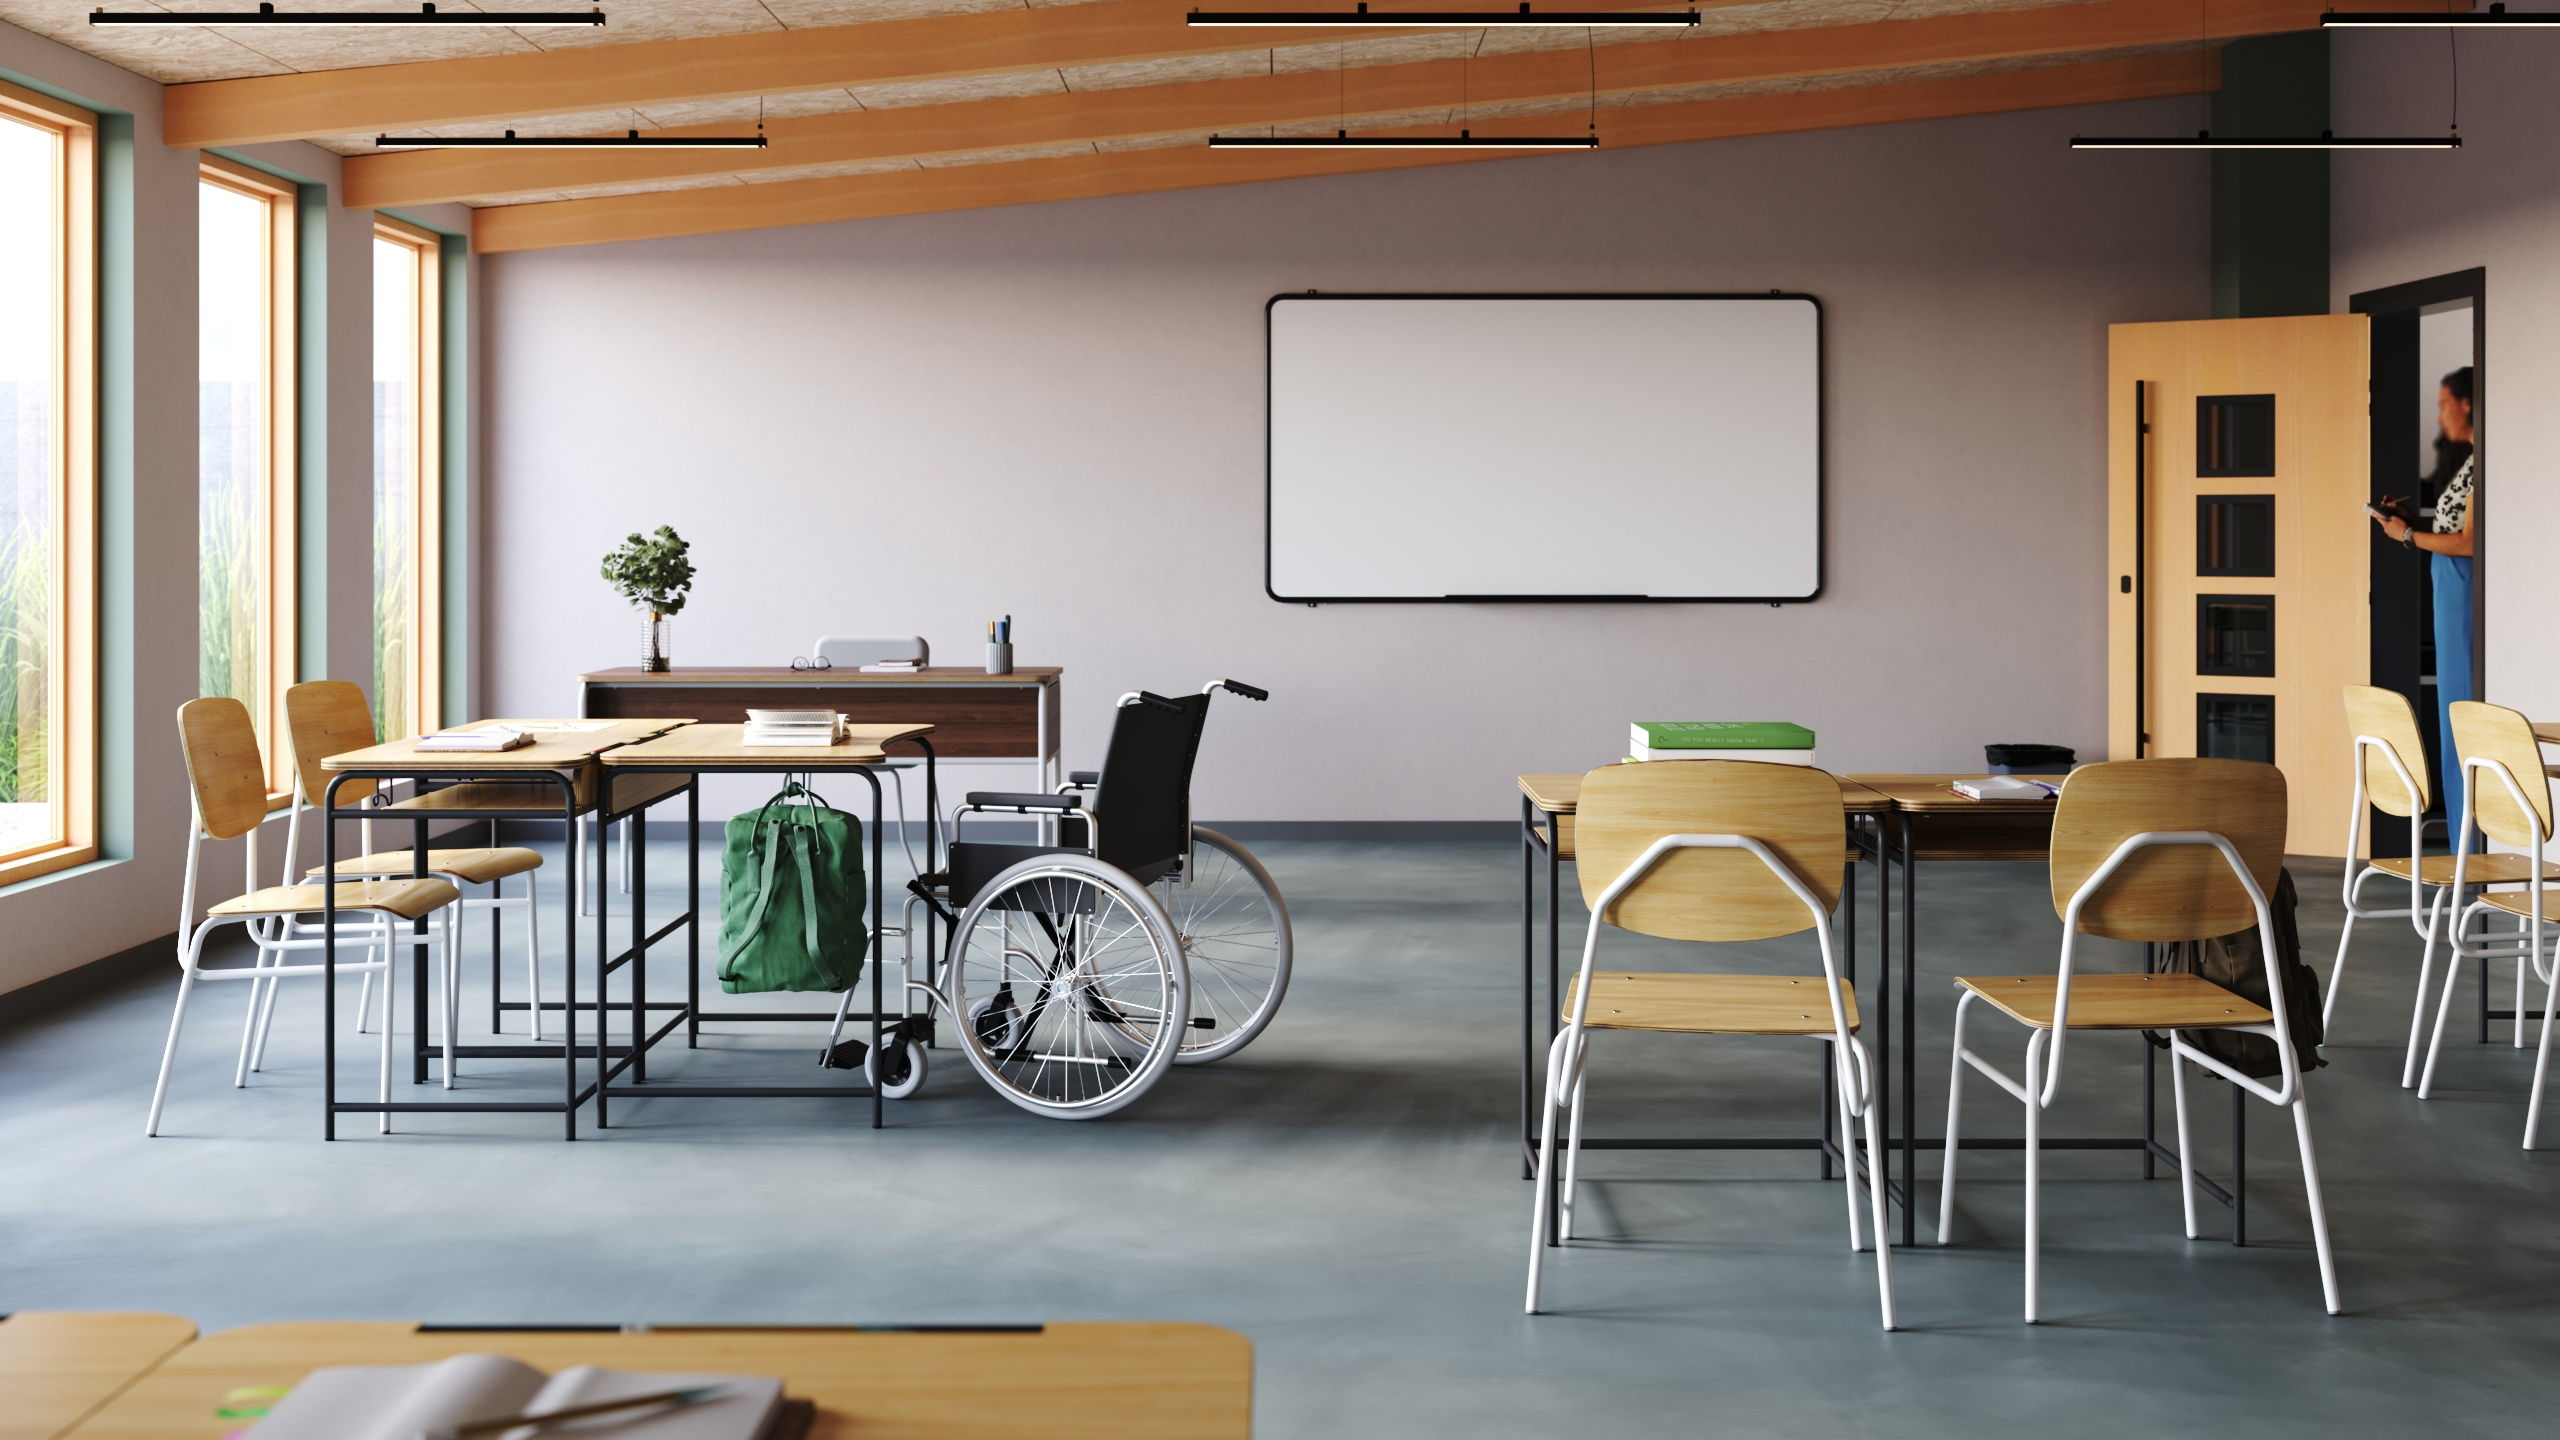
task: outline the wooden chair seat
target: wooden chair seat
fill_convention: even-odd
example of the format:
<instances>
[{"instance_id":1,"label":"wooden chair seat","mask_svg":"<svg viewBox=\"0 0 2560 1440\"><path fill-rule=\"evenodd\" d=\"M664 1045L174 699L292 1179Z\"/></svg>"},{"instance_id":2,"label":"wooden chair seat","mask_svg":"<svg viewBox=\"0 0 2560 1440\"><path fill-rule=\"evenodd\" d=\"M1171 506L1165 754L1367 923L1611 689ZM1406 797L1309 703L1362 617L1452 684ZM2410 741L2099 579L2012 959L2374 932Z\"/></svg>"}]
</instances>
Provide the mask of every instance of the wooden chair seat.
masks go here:
<instances>
[{"instance_id":1,"label":"wooden chair seat","mask_svg":"<svg viewBox=\"0 0 2560 1440\"><path fill-rule=\"evenodd\" d=\"M2529 857L2507 854L2473 854L2464 869L2465 884L2525 883L2532 877ZM2418 878L2422 884L2445 887L2453 882L2456 856L2425 856L2418 864ZM2372 868L2405 881L2409 878L2412 861L2409 857L2385 857L2369 861ZM2560 879L2560 865L2547 864L2543 867L2545 879Z\"/></svg>"},{"instance_id":2,"label":"wooden chair seat","mask_svg":"<svg viewBox=\"0 0 2560 1440\"><path fill-rule=\"evenodd\" d=\"M1821 977L1663 973L1596 972L1587 1028L1711 1034L1786 1035L1828 1035L1833 1027ZM1847 1026L1854 1033L1860 1023L1853 986L1842 986ZM1567 985L1564 1005L1569 1014L1580 983L1577 977Z\"/></svg>"},{"instance_id":3,"label":"wooden chair seat","mask_svg":"<svg viewBox=\"0 0 2560 1440\"><path fill-rule=\"evenodd\" d=\"M459 898L459 892L447 881L435 878L341 881L337 887L337 906L342 910L380 911L413 921ZM323 886L298 885L287 887L267 887L217 903L206 912L212 917L231 917L318 913L324 908Z\"/></svg>"},{"instance_id":4,"label":"wooden chair seat","mask_svg":"<svg viewBox=\"0 0 2560 1440\"><path fill-rule=\"evenodd\" d=\"M2488 894L2479 898L2491 908L2521 918L2531 918L2533 911L2531 891L2507 891ZM2560 892L2546 888L2542 900L2542 919L2547 922L2560 921Z\"/></svg>"},{"instance_id":5,"label":"wooden chair seat","mask_svg":"<svg viewBox=\"0 0 2560 1440\"><path fill-rule=\"evenodd\" d=\"M427 868L431 875L449 876L473 883L486 883L541 868L544 862L539 852L523 847L430 849ZM390 851L339 860L337 871L342 876L409 876L415 861L412 852ZM326 867L313 866L307 876L316 879L324 875Z\"/></svg>"},{"instance_id":6,"label":"wooden chair seat","mask_svg":"<svg viewBox=\"0 0 2560 1440\"><path fill-rule=\"evenodd\" d=\"M2270 1024L2272 1012L2200 977L2187 974L2126 975L2082 974L2073 979L2069 1029L2076 1030L2139 1029L2197 1029ZM2051 1029L2059 978L2053 975L2008 977L1959 977L1954 983L1975 993L2018 1022L2039 1029Z\"/></svg>"}]
</instances>

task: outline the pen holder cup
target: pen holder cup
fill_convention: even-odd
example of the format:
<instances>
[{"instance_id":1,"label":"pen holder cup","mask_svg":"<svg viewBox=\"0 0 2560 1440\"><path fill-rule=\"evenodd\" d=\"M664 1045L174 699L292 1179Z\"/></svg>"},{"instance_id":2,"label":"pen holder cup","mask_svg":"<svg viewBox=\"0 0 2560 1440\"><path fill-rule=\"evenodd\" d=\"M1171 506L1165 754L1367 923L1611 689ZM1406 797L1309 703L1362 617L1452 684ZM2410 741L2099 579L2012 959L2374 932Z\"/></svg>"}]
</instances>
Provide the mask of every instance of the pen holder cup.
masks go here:
<instances>
[{"instance_id":1,"label":"pen holder cup","mask_svg":"<svg viewBox=\"0 0 2560 1440\"><path fill-rule=\"evenodd\" d=\"M1013 673L1013 645L1009 642L988 642L986 648L985 673L992 675L1003 675Z\"/></svg>"}]
</instances>

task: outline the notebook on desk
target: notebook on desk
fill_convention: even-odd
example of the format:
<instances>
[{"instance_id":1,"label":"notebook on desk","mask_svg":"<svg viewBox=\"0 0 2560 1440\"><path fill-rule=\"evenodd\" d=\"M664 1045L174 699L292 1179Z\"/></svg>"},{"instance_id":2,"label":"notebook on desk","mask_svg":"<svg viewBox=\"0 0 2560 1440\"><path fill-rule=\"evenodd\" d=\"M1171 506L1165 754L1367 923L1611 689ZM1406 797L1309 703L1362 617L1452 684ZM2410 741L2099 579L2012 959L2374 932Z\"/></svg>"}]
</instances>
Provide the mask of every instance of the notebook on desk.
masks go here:
<instances>
[{"instance_id":1,"label":"notebook on desk","mask_svg":"<svg viewBox=\"0 0 2560 1440\"><path fill-rule=\"evenodd\" d=\"M469 1352L424 1365L338 1366L316 1369L249 1429L246 1440L409 1440L479 1420L516 1415L538 1415L623 1397L702 1386L720 1386L717 1394L681 1408L631 1410L537 1429L529 1424L503 1432L502 1440L528 1440L532 1436L610 1435L615 1440L793 1440L807 1429L808 1406L784 1402L779 1378L746 1375L640 1372L577 1365L550 1376L507 1356Z\"/></svg>"}]
</instances>

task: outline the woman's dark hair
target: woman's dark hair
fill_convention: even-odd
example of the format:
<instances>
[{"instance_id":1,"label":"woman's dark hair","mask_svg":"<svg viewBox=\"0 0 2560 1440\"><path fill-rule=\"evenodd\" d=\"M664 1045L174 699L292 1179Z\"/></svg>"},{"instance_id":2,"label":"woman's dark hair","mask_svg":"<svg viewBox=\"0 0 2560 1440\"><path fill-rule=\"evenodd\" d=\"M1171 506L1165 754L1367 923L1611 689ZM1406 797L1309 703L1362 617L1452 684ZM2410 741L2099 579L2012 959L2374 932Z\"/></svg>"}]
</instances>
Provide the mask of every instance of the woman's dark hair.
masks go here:
<instances>
[{"instance_id":1,"label":"woman's dark hair","mask_svg":"<svg viewBox=\"0 0 2560 1440\"><path fill-rule=\"evenodd\" d=\"M2457 399L2467 404L2472 403L2474 396L2474 366L2464 366L2442 377L2441 385Z\"/></svg>"}]
</instances>

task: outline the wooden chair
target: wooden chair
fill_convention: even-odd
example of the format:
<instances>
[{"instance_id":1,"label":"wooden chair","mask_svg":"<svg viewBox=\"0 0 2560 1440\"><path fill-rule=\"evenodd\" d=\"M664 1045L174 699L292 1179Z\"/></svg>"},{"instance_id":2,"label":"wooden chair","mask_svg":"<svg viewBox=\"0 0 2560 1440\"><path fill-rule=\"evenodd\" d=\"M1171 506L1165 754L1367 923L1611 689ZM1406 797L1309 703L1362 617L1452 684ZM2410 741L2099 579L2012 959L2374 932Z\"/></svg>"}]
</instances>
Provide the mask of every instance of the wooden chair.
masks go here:
<instances>
[{"instance_id":1,"label":"wooden chair","mask_svg":"<svg viewBox=\"0 0 2560 1440\"><path fill-rule=\"evenodd\" d=\"M2458 701L2448 708L2463 782L2462 822L2454 858L2454 887L2483 882L2476 876L2508 861L2522 869L2505 883L2523 883L2526 889L2485 893L2464 910L2452 930L2451 955L2418 1094L2428 1098L2457 979L2464 959L2517 958L2513 1044L2522 1048L2526 1022L2526 963L2546 985L2542 1032L2529 1097L2523 1149L2535 1149L2552 1041L2552 1010L2560 995L2560 965L2545 934L2545 922L2560 921L2560 894L2549 888L2554 811L2550 783L2531 724L2521 712L2480 702ZM2518 934L2499 942L2469 932L2471 921L2494 911L2517 918ZM2523 851L2522 856L2474 855L2469 846L2475 828L2493 841Z\"/></svg>"},{"instance_id":2,"label":"wooden chair","mask_svg":"<svg viewBox=\"0 0 2560 1440\"><path fill-rule=\"evenodd\" d=\"M1937 1244L1948 1244L1959 1156L1962 1080L1967 1067L1980 1071L2025 1106L2025 1320L2039 1320L2041 1116L2058 1091L2067 1034L2079 1030L2166 1031L2172 1053L2185 1234L2198 1238L2184 1060L2293 1113L2327 1312L2341 1308L2299 1063L2292 1044L2267 897L2281 869L2287 817L2285 777L2272 765L2222 759L2159 759L2092 764L2074 771L2061 791L2052 834L2050 894L2064 926L2057 972L2050 976L1963 977L1956 1015ZM2273 1008L2262 1007L2195 975L2074 974L2075 946L2081 933L2143 943L2196 940L2228 934L2256 924ZM2280 1057L2280 1083L2272 1087L2189 1045L2188 1032L2231 1028L2271 1037ZM2008 1074L1966 1046L1967 1022L1977 1000L2029 1028L2023 1079Z\"/></svg>"},{"instance_id":3,"label":"wooden chair","mask_svg":"<svg viewBox=\"0 0 2560 1440\"><path fill-rule=\"evenodd\" d=\"M2369 686L2346 686L2345 705L2355 751L2355 791L2350 815L2344 895L2346 917L2324 1004L2324 1034L2338 1000L2348 951L2358 920L2407 918L2422 941L2421 965L2404 1058L2402 1088L2416 1086L2434 953L2445 918L2460 909L2455 855L2424 856L2421 825L2431 804L2430 769L2412 705L2400 692ZM2360 861L2368 806L2409 821L2409 855ZM2521 855L2474 855L2464 881L2471 886L2525 882L2531 876L2530 861ZM2409 904L2404 908L2368 909L2360 904L2361 886L2377 874L2409 884ZM2546 878L2560 878L2560 866L2546 867Z\"/></svg>"},{"instance_id":4,"label":"wooden chair","mask_svg":"<svg viewBox=\"0 0 2560 1440\"><path fill-rule=\"evenodd\" d=\"M189 701L177 714L192 796L192 811L183 888L179 951L182 979L146 1126L146 1135L156 1135L189 1002L198 981L245 980L267 990L284 977L324 973L327 963L284 964L285 951L320 949L326 938L285 928L294 916L320 913L326 900L319 885L260 886L256 831L267 814L266 771L249 711L235 698L213 697ZM414 922L459 898L456 889L443 879L402 877L339 882L334 897L339 910L372 916L364 960L338 963L340 972L383 972L387 988L395 945L427 946L429 937L399 933L393 922ZM245 838L245 892L210 907L201 923L196 919L200 849L204 839L227 840ZM227 923L246 923L259 954L252 967L208 969L200 964L205 938L216 926ZM245 1085L252 1043L271 1013L252 1003L244 1028L234 1084ZM381 1041L380 1098L389 1101L391 1049L387 1024Z\"/></svg>"},{"instance_id":5,"label":"wooden chair","mask_svg":"<svg viewBox=\"0 0 2560 1440\"><path fill-rule=\"evenodd\" d=\"M1679 761L1602 767L1585 777L1577 819L1578 873L1591 914L1580 969L1564 999L1570 1019L1551 1047L1547 1068L1526 1309L1539 1314L1550 1177L1554 1167L1559 1110L1571 1109L1558 1237L1570 1240L1590 1033L1602 1030L1806 1037L1827 1043L1834 1068L1844 1144L1853 1118L1864 1124L1868 1203L1874 1225L1880 1308L1885 1329L1896 1327L1881 1177L1885 1174L1870 1058L1861 1040L1854 992L1842 978L1828 919L1841 891L1843 822L1838 781L1817 769L1737 761ZM1821 977L1598 972L1599 941L1604 925L1662 938L1709 942L1761 940L1814 931L1822 964ZM1853 1155L1844 1164L1851 1249L1861 1249L1859 1167Z\"/></svg>"},{"instance_id":6,"label":"wooden chair","mask_svg":"<svg viewBox=\"0 0 2560 1440\"><path fill-rule=\"evenodd\" d=\"M531 1038L542 1039L541 963L535 874L545 863L538 851L521 847L430 848L425 869L455 885L486 884L491 888L486 898L465 898L445 915L445 941L439 994L444 1051L443 1084L453 1087L459 1015L459 921L469 910L523 909L525 920ZM302 813L325 798L332 775L322 764L333 756L376 744L376 726L363 690L350 681L327 680L298 683L285 693L295 756L295 807L288 835L288 855L297 857ZM416 866L410 849L372 853L369 822L364 835L366 854L338 861L340 875L408 876ZM352 776L338 787L339 804L361 803L378 793L374 779ZM522 896L505 897L500 881L519 874L526 876ZM360 1027L373 978L368 974L358 1005ZM491 959L493 983L501 957L493 930ZM325 867L314 866L307 874L318 878ZM384 1000L386 1025L390 998Z\"/></svg>"}]
</instances>

